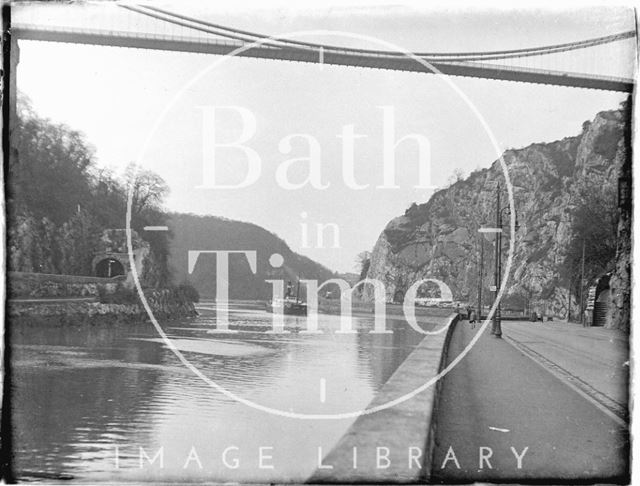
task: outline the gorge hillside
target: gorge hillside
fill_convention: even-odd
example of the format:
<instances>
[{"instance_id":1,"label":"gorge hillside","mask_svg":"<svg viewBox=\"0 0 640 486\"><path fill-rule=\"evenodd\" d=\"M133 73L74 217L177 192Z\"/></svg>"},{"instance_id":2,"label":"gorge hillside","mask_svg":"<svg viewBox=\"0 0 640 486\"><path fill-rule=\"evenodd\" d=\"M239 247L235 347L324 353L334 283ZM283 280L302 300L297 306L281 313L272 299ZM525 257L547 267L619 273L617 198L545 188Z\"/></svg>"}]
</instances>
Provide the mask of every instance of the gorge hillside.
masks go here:
<instances>
[{"instance_id":1,"label":"gorge hillside","mask_svg":"<svg viewBox=\"0 0 640 486\"><path fill-rule=\"evenodd\" d=\"M613 305L618 321L628 319L628 287L630 232L630 208L625 216L618 206L618 178L630 176L629 115L624 102L620 109L598 113L593 122L585 122L579 135L548 143L535 143L525 148L507 150L503 155L512 185L518 225L515 240L515 251L506 298L522 308L536 309L548 315L566 318L571 294L571 314L578 314L579 276L579 254L584 239L586 250L585 289L606 272L614 271L611 282ZM388 300L398 300L415 281L429 277L440 279L449 285L456 300L477 303L477 285L479 277L480 226L496 226L496 185L500 183L503 208L508 203L504 176L498 160L488 168L476 171L435 194L425 204L414 204L402 215L389 222L374 247L367 276L385 282ZM488 287L493 284L493 243L484 239L485 269L483 283L486 303L492 302ZM509 238L506 234L503 241L505 267ZM509 216L505 210L504 225L509 226Z\"/></svg>"},{"instance_id":2,"label":"gorge hillside","mask_svg":"<svg viewBox=\"0 0 640 486\"><path fill-rule=\"evenodd\" d=\"M169 218L168 225L171 232L169 263L175 283L188 281L194 285L202 297L214 297L216 292L216 256L201 254L191 276L187 272L188 250L236 250L257 251L257 273L253 274L244 255L231 255L229 259L229 297L233 299L268 299L271 295L271 285L264 279L279 279L295 282L297 278L323 281L334 276L330 270L308 258L293 252L281 238L259 226L254 224L225 219L219 217L172 213ZM278 253L284 257L284 265L279 269L273 269L268 262L270 255Z\"/></svg>"}]
</instances>

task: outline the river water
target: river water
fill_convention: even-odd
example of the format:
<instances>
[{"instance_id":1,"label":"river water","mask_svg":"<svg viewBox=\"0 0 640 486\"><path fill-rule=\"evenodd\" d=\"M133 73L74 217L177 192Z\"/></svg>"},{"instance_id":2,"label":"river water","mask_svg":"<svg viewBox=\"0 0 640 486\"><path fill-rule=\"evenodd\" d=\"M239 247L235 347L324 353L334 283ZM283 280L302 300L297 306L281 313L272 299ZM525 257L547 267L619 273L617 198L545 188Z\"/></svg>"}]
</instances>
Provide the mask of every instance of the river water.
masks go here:
<instances>
[{"instance_id":1,"label":"river water","mask_svg":"<svg viewBox=\"0 0 640 486\"><path fill-rule=\"evenodd\" d=\"M356 418L304 420L272 414L237 401L211 386L183 364L162 340L150 322L135 325L66 327L29 325L12 331L14 469L21 480L136 481L304 481L318 465L318 455L326 455ZM337 414L362 410L423 337L400 320L387 319L391 334L371 334L372 317L353 317L354 334L335 333L340 327L340 317L322 314L319 319L320 334L304 334L306 317L285 316L285 325L290 334L270 334L271 315L251 304L233 305L230 314L231 327L239 332L225 335L215 331L215 306L206 302L199 305L200 317L160 324L184 357L198 370L217 385L245 400L286 413L309 414ZM433 318L432 327L442 322L442 318Z\"/></svg>"}]
</instances>

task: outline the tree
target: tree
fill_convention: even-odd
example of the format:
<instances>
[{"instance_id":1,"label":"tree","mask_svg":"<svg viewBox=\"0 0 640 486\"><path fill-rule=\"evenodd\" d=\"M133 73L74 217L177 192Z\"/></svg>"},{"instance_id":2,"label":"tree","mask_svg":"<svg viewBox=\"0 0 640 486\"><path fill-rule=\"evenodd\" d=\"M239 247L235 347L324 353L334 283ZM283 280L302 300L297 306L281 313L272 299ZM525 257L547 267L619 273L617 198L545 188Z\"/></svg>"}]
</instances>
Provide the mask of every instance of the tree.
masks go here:
<instances>
[{"instance_id":1,"label":"tree","mask_svg":"<svg viewBox=\"0 0 640 486\"><path fill-rule=\"evenodd\" d=\"M130 163L125 170L125 181L127 198L131 194L131 207L132 221L144 221L145 218L152 217L153 213L160 212L165 198L169 192L169 188L163 179L158 175L151 171L138 167L135 163Z\"/></svg>"},{"instance_id":2,"label":"tree","mask_svg":"<svg viewBox=\"0 0 640 486\"><path fill-rule=\"evenodd\" d=\"M16 271L33 272L38 264L35 262L39 261L39 257L37 241L36 221L30 214L21 214L11 219L8 229L9 270Z\"/></svg>"},{"instance_id":3,"label":"tree","mask_svg":"<svg viewBox=\"0 0 640 486\"><path fill-rule=\"evenodd\" d=\"M18 127L15 131L16 137L17 160L13 160L8 169L8 184L7 188L8 202L11 215L15 216L18 212L31 214L37 219L45 217L57 225L61 224L74 214L78 205L89 198L91 185L91 171L93 167L93 150L86 142L82 134L62 124L57 124L38 116L26 100L21 99L19 105Z\"/></svg>"},{"instance_id":4,"label":"tree","mask_svg":"<svg viewBox=\"0 0 640 486\"><path fill-rule=\"evenodd\" d=\"M101 234L100 227L96 225L95 219L85 210L79 210L75 215L61 226L59 236L60 260L60 272L73 275L89 275L92 271L92 264L93 254L100 238Z\"/></svg>"},{"instance_id":5,"label":"tree","mask_svg":"<svg viewBox=\"0 0 640 486\"><path fill-rule=\"evenodd\" d=\"M358 272L360 276L360 280L366 279L371 262L371 255L372 255L370 251L363 251L358 254L356 258L356 263L355 267Z\"/></svg>"},{"instance_id":6,"label":"tree","mask_svg":"<svg viewBox=\"0 0 640 486\"><path fill-rule=\"evenodd\" d=\"M464 170L460 168L455 168L448 180L449 187L460 181L462 181L465 179L465 175Z\"/></svg>"},{"instance_id":7,"label":"tree","mask_svg":"<svg viewBox=\"0 0 640 486\"><path fill-rule=\"evenodd\" d=\"M169 187L159 176L148 170L139 170L132 164L128 167L123 180L105 169L96 169L93 151L81 133L38 116L22 96L19 100L19 116L16 140L17 157L11 159L7 177L8 263L11 270L29 272L62 273L88 276L92 271L91 262L99 246L100 236L105 229L124 228L127 203L127 188L132 186L132 226L150 245L149 261L154 267L148 271L148 283L153 286L167 286L169 277L168 262L169 245L167 233L144 233L143 228L148 225L165 225L168 217L161 208Z\"/></svg>"},{"instance_id":8,"label":"tree","mask_svg":"<svg viewBox=\"0 0 640 486\"><path fill-rule=\"evenodd\" d=\"M88 207L90 212L93 216L98 224L104 228L121 228L125 226L126 203L126 191L122 182L109 170L104 168L95 172L92 188L92 194L91 198L84 206Z\"/></svg>"},{"instance_id":9,"label":"tree","mask_svg":"<svg viewBox=\"0 0 640 486\"><path fill-rule=\"evenodd\" d=\"M571 228L571 239L567 249L562 271L565 281L573 281L572 291L577 298L580 294L583 248L584 246L584 284L609 271L613 268L615 259L617 240L617 224L618 218L616 200L615 185L599 183L596 179L584 183L579 192L577 203L572 215Z\"/></svg>"},{"instance_id":10,"label":"tree","mask_svg":"<svg viewBox=\"0 0 640 486\"><path fill-rule=\"evenodd\" d=\"M162 205L169 192L169 188L163 179L155 173L141 168L132 163L128 165L125 174L126 195L131 195L131 227L139 233L150 245L150 253L147 257L146 268L143 278L145 284L154 287L165 287L169 282L171 277L168 264L169 254L169 239L172 235L168 232L154 232L145 234L144 226L164 226L169 216L162 209Z\"/></svg>"}]
</instances>

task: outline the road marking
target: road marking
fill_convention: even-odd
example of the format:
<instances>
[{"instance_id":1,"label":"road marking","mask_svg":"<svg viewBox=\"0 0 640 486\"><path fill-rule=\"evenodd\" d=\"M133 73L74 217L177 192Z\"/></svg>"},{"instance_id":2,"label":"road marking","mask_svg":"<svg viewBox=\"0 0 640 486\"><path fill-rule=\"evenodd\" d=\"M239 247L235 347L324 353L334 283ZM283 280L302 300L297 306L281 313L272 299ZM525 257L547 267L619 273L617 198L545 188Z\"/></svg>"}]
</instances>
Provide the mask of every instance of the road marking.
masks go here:
<instances>
[{"instance_id":1,"label":"road marking","mask_svg":"<svg viewBox=\"0 0 640 486\"><path fill-rule=\"evenodd\" d=\"M504 340L510 344L519 351L586 399L621 426L627 427L628 423L626 419L627 415L625 407L601 392L597 390L590 385L524 344L517 341L510 337L503 335Z\"/></svg>"},{"instance_id":2,"label":"road marking","mask_svg":"<svg viewBox=\"0 0 640 486\"><path fill-rule=\"evenodd\" d=\"M319 52L319 57L320 69L322 70L324 66L324 49L321 45Z\"/></svg>"},{"instance_id":3,"label":"road marking","mask_svg":"<svg viewBox=\"0 0 640 486\"><path fill-rule=\"evenodd\" d=\"M497 431L505 433L510 432L510 431L511 430L502 428L494 427L489 426L488 428L491 430Z\"/></svg>"},{"instance_id":4,"label":"road marking","mask_svg":"<svg viewBox=\"0 0 640 486\"><path fill-rule=\"evenodd\" d=\"M146 231L167 231L169 230L168 226L145 226L144 229Z\"/></svg>"},{"instance_id":5,"label":"road marking","mask_svg":"<svg viewBox=\"0 0 640 486\"><path fill-rule=\"evenodd\" d=\"M326 399L326 379L321 377L320 382L320 401L321 403L325 403Z\"/></svg>"}]
</instances>

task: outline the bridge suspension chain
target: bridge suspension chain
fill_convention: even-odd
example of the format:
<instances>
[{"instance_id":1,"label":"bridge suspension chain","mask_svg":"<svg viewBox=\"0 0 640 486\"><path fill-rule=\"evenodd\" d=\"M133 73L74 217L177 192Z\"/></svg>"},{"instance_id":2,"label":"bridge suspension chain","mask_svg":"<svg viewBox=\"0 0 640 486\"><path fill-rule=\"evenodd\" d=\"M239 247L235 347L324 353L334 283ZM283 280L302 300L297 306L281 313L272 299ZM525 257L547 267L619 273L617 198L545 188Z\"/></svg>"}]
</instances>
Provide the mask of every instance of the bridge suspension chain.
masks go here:
<instances>
[{"instance_id":1,"label":"bridge suspension chain","mask_svg":"<svg viewBox=\"0 0 640 486\"><path fill-rule=\"evenodd\" d=\"M280 39L244 30L227 27L169 11L149 5L137 6L119 4L119 6L143 15L191 29L220 36L244 43L260 42L262 46L277 48L291 48L309 50L321 50L356 55L367 55L383 57L406 57L407 53L379 50L349 48L330 45L291 40ZM620 33L580 41L537 47L507 50L477 52L425 53L412 53L414 56L437 62L459 62L510 59L553 54L592 47L635 37L635 31L627 31Z\"/></svg>"}]
</instances>

